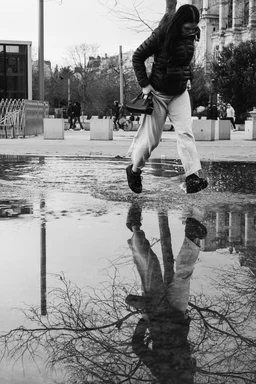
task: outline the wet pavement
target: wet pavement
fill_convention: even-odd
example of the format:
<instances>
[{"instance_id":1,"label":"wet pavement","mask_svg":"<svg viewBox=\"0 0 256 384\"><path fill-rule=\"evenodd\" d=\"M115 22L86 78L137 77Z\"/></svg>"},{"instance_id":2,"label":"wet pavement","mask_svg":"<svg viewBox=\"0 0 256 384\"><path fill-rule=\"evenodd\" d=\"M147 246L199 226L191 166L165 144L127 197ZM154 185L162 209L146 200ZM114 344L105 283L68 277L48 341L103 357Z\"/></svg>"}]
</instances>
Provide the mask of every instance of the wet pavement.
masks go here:
<instances>
[{"instance_id":1,"label":"wet pavement","mask_svg":"<svg viewBox=\"0 0 256 384\"><path fill-rule=\"evenodd\" d=\"M256 354L255 294L256 290L256 162L239 162L203 161L203 167L210 180L209 189L194 195L186 195L179 189L184 177L179 161L163 158L150 161L143 172L143 193L137 197L128 190L125 175L127 160L122 158L77 157L7 156L0 157L0 240L2 252L0 271L2 292L0 301L1 313L0 328L2 336L1 350L6 354L1 363L0 384L17 384L52 383L52 377L62 383L122 383L155 382L166 383L219 383L238 384L256 382L255 358ZM24 372L20 360L24 356Z\"/></svg>"},{"instance_id":2,"label":"wet pavement","mask_svg":"<svg viewBox=\"0 0 256 384\"><path fill-rule=\"evenodd\" d=\"M125 132L120 130L113 132L113 140L90 140L90 131L65 131L64 140L52 140L44 139L43 135L32 137L0 140L0 152L2 155L53 156L74 156L99 156L110 157L119 156L126 157L129 148L136 132L132 131ZM197 141L196 144L199 155L202 160L218 160L227 161L231 160L238 161L256 161L256 140L247 139L245 131L231 131L231 135L230 140ZM177 138L175 132L163 131L162 138L160 143L151 154L151 158L159 159L162 156L172 159L178 157L177 148Z\"/></svg>"}]
</instances>

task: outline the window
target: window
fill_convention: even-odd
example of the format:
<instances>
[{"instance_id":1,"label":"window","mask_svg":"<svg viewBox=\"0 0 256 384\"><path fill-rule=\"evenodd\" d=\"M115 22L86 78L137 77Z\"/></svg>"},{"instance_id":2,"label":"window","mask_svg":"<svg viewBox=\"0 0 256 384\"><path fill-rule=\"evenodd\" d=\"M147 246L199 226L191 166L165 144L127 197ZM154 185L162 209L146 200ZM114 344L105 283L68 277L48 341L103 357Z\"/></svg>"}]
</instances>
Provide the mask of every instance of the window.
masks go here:
<instances>
[{"instance_id":1,"label":"window","mask_svg":"<svg viewBox=\"0 0 256 384\"><path fill-rule=\"evenodd\" d=\"M247 26L249 22L249 0L245 0L244 5L243 20L243 26Z\"/></svg>"},{"instance_id":2,"label":"window","mask_svg":"<svg viewBox=\"0 0 256 384\"><path fill-rule=\"evenodd\" d=\"M229 0L228 9L228 15L227 28L232 28L232 21L233 15L232 17L233 9L233 0Z\"/></svg>"},{"instance_id":3,"label":"window","mask_svg":"<svg viewBox=\"0 0 256 384\"><path fill-rule=\"evenodd\" d=\"M0 45L0 98L22 99L28 97L27 74L27 45L4 45Z\"/></svg>"}]
</instances>

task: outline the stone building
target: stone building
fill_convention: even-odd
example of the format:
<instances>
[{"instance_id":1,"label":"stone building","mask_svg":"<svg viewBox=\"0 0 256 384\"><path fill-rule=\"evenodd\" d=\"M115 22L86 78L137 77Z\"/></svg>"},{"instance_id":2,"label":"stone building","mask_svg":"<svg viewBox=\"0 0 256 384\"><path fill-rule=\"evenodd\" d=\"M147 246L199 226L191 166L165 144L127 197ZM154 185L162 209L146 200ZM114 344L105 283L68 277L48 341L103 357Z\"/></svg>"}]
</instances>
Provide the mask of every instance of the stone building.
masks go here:
<instances>
[{"instance_id":1,"label":"stone building","mask_svg":"<svg viewBox=\"0 0 256 384\"><path fill-rule=\"evenodd\" d=\"M224 47L230 43L237 45L241 42L253 39L256 39L256 0L188 0L183 3L191 3L199 8L201 16L200 24L201 34L200 42L198 44L196 61L207 67L207 61L211 59L212 56L216 56Z\"/></svg>"},{"instance_id":2,"label":"stone building","mask_svg":"<svg viewBox=\"0 0 256 384\"><path fill-rule=\"evenodd\" d=\"M52 74L51 62L49 61L44 61L44 74L45 78L50 79ZM32 69L33 71L37 71L38 73L39 69L38 60L34 60L36 61L32 61Z\"/></svg>"}]
</instances>

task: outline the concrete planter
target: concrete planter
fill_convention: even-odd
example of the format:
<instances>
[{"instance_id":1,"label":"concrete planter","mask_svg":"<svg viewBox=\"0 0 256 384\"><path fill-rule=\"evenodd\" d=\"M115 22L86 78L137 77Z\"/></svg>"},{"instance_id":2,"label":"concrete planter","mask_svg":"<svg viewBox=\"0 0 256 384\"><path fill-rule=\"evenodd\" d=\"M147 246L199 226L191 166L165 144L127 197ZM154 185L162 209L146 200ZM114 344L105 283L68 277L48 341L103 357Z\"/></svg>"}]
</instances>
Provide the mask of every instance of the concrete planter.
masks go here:
<instances>
[{"instance_id":1,"label":"concrete planter","mask_svg":"<svg viewBox=\"0 0 256 384\"><path fill-rule=\"evenodd\" d=\"M256 108L253 109L253 110L248 113L251 115L251 120L246 120L245 123L245 139L250 140L256 140Z\"/></svg>"},{"instance_id":2,"label":"concrete planter","mask_svg":"<svg viewBox=\"0 0 256 384\"><path fill-rule=\"evenodd\" d=\"M230 121L231 120L216 120L215 123L215 140L230 140L231 134L232 125Z\"/></svg>"},{"instance_id":3,"label":"concrete planter","mask_svg":"<svg viewBox=\"0 0 256 384\"><path fill-rule=\"evenodd\" d=\"M113 140L113 122L111 118L101 119L91 118L90 123L90 140Z\"/></svg>"},{"instance_id":4,"label":"concrete planter","mask_svg":"<svg viewBox=\"0 0 256 384\"><path fill-rule=\"evenodd\" d=\"M205 120L199 119L201 120L192 120L192 128L194 136L196 141L214 141L215 139L215 120Z\"/></svg>"},{"instance_id":5,"label":"concrete planter","mask_svg":"<svg viewBox=\"0 0 256 384\"><path fill-rule=\"evenodd\" d=\"M64 138L64 119L62 118L54 119L56 118L45 118L43 119L44 139L61 140L65 139Z\"/></svg>"},{"instance_id":6,"label":"concrete planter","mask_svg":"<svg viewBox=\"0 0 256 384\"><path fill-rule=\"evenodd\" d=\"M256 140L256 121L250 120L246 120L245 123L245 139L248 140Z\"/></svg>"}]
</instances>

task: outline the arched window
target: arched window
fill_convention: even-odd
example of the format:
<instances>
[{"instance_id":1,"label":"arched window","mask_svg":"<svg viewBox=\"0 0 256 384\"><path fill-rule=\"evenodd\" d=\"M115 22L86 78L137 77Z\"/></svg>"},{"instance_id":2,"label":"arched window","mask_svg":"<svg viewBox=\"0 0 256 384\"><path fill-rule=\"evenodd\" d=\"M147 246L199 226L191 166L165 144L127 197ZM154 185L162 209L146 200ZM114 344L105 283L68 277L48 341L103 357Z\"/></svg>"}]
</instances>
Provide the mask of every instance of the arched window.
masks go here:
<instances>
[{"instance_id":1,"label":"arched window","mask_svg":"<svg viewBox=\"0 0 256 384\"><path fill-rule=\"evenodd\" d=\"M233 15L232 17L233 9L233 0L229 0L228 5L228 13L227 28L232 28L232 21Z\"/></svg>"},{"instance_id":2,"label":"arched window","mask_svg":"<svg viewBox=\"0 0 256 384\"><path fill-rule=\"evenodd\" d=\"M244 3L243 18L243 23L242 21L243 26L247 26L249 22L249 0L245 0Z\"/></svg>"},{"instance_id":3,"label":"arched window","mask_svg":"<svg viewBox=\"0 0 256 384\"><path fill-rule=\"evenodd\" d=\"M214 48L213 52L213 56L215 60L218 60L220 52L219 51L219 45L216 45Z\"/></svg>"}]
</instances>

